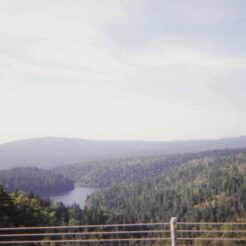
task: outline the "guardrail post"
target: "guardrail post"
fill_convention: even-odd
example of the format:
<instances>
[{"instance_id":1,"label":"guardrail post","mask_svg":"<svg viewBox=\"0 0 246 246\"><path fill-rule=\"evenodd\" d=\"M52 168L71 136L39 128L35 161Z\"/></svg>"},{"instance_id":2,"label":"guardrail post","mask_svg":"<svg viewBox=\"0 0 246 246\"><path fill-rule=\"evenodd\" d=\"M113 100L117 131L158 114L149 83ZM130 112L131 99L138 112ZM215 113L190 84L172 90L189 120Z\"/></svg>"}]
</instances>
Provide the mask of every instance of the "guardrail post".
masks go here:
<instances>
[{"instance_id":1,"label":"guardrail post","mask_svg":"<svg viewBox=\"0 0 246 246\"><path fill-rule=\"evenodd\" d=\"M170 225L171 239L171 246L177 246L176 230L177 217L176 219L176 217L172 217L170 221Z\"/></svg>"}]
</instances>

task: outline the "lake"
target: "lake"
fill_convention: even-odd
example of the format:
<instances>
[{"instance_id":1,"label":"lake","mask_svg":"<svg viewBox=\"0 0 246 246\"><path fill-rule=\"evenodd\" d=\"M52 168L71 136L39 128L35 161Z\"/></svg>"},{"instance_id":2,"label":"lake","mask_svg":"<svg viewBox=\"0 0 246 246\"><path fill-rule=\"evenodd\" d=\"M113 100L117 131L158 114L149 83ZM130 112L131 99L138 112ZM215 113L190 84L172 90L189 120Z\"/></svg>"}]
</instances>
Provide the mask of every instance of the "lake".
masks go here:
<instances>
[{"instance_id":1,"label":"lake","mask_svg":"<svg viewBox=\"0 0 246 246\"><path fill-rule=\"evenodd\" d=\"M88 195L90 195L98 190L98 189L93 188L89 188L78 186L74 186L76 187L72 190L67 192L60 193L56 195L49 196L50 199L54 201L59 201L65 204L66 205L71 205L74 203L78 203L82 209L83 207L84 209L86 199Z\"/></svg>"}]
</instances>

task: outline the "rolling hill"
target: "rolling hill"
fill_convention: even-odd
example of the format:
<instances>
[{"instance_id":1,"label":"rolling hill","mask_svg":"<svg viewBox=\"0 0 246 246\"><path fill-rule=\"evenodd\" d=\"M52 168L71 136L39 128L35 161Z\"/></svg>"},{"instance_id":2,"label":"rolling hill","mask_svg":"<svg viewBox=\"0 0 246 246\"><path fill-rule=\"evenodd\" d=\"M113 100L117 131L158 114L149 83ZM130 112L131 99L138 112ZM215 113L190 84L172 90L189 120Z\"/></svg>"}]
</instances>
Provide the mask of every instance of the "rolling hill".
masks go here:
<instances>
[{"instance_id":1,"label":"rolling hill","mask_svg":"<svg viewBox=\"0 0 246 246\"><path fill-rule=\"evenodd\" d=\"M129 183L144 180L148 178L154 178L160 175L163 175L172 169L176 169L185 162L198 160L208 156L219 156L226 153L227 155L232 154L240 153L246 149L229 149L227 150L213 150L202 152L179 154L142 157L121 158L98 161L89 161L76 164L71 164L62 166L58 166L51 170L58 174L60 174L71 179L76 183L84 187L104 188L119 184Z\"/></svg>"}]
</instances>

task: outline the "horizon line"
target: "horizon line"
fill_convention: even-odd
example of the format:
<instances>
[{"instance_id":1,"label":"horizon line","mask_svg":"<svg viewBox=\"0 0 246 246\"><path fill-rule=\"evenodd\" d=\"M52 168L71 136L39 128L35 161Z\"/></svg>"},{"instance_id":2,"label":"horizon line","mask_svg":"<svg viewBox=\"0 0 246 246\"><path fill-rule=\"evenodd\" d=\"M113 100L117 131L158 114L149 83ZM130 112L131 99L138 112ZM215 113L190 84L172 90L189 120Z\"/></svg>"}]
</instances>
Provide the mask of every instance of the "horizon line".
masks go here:
<instances>
[{"instance_id":1,"label":"horizon line","mask_svg":"<svg viewBox=\"0 0 246 246\"><path fill-rule=\"evenodd\" d=\"M3 145L16 142L27 141L32 140L53 138L56 139L68 139L72 140L91 141L111 142L154 142L152 143L176 142L203 141L213 141L220 140L233 139L237 139L241 138L246 137L246 135L230 136L221 137L213 138L206 138L186 139L166 140L155 140L135 139L98 139L90 138L92 139L86 138L72 137L56 136L52 136L46 135L48 136L33 137L23 138L14 140L10 140L6 142L0 142L0 145Z\"/></svg>"}]
</instances>

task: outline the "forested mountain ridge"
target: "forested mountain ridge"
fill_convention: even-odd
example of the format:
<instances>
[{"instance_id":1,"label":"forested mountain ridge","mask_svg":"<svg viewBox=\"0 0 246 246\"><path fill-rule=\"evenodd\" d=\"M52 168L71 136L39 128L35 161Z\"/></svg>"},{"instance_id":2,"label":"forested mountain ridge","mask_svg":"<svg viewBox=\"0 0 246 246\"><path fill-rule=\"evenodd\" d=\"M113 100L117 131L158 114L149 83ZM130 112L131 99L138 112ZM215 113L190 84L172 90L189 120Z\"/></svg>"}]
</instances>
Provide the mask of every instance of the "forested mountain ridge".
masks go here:
<instances>
[{"instance_id":1,"label":"forested mountain ridge","mask_svg":"<svg viewBox=\"0 0 246 246\"><path fill-rule=\"evenodd\" d=\"M98 192L91 195L87 202L87 206L92 209L99 208L110 214L117 214L121 217L123 222L150 221L168 221L171 217L176 216L182 221L238 221L246 219L246 150L240 150L233 152L223 151L203 157L198 159L190 160L160 176L153 178L146 179L141 181L117 185Z\"/></svg>"},{"instance_id":2,"label":"forested mountain ridge","mask_svg":"<svg viewBox=\"0 0 246 246\"><path fill-rule=\"evenodd\" d=\"M71 178L75 182L82 186L87 187L92 187L99 188L108 187L116 184L135 181L144 179L146 177L153 177L158 175L168 169L177 165L183 160L183 155L180 160L176 155L175 158L162 156L164 157L147 157L133 158L117 159L101 161L97 161L81 164L77 164L69 165L58 167L54 169L55 173L62 174L65 176Z\"/></svg>"},{"instance_id":3,"label":"forested mountain ridge","mask_svg":"<svg viewBox=\"0 0 246 246\"><path fill-rule=\"evenodd\" d=\"M32 192L39 195L48 195L71 190L74 188L74 184L71 179L67 178L60 174L56 174L49 170L43 170L36 167L20 167L16 168L0 171L0 184L2 184L8 192L13 192L19 190L27 192Z\"/></svg>"},{"instance_id":4,"label":"forested mountain ridge","mask_svg":"<svg viewBox=\"0 0 246 246\"><path fill-rule=\"evenodd\" d=\"M105 140L91 140L70 138L48 137L28 139L11 142L0 145L0 169L10 168L20 166L37 166L41 168L46 168L89 160L94 160L114 158L131 157L141 156L160 155L205 151L214 149L237 148L241 148L246 147L246 136L244 137L235 137L212 140L196 140L160 142L141 141Z\"/></svg>"},{"instance_id":5,"label":"forested mountain ridge","mask_svg":"<svg viewBox=\"0 0 246 246\"><path fill-rule=\"evenodd\" d=\"M71 179L75 182L82 186L101 188L123 183L127 183L145 180L147 178L155 177L166 173L168 170L176 168L186 162L192 160L197 160L205 157L225 155L229 155L243 152L243 149L229 149L227 150L217 150L202 152L161 156L140 157L115 159L100 161L93 161L76 164L61 166L54 168L55 173L61 174Z\"/></svg>"}]
</instances>

